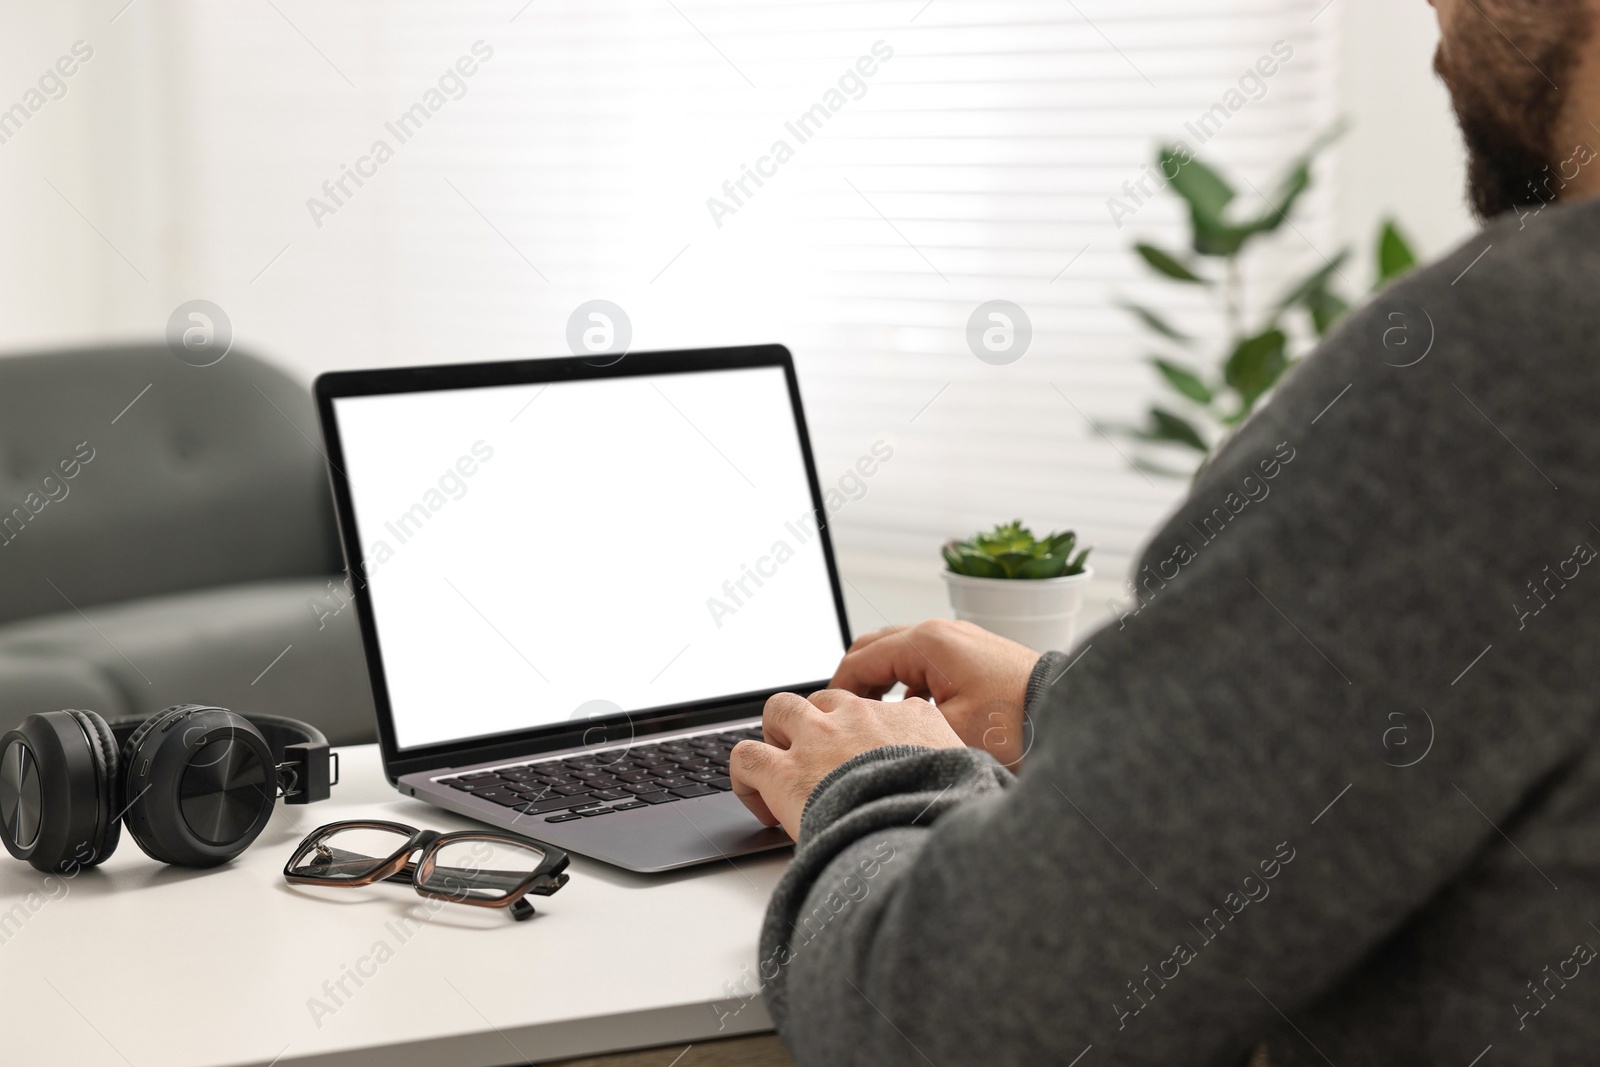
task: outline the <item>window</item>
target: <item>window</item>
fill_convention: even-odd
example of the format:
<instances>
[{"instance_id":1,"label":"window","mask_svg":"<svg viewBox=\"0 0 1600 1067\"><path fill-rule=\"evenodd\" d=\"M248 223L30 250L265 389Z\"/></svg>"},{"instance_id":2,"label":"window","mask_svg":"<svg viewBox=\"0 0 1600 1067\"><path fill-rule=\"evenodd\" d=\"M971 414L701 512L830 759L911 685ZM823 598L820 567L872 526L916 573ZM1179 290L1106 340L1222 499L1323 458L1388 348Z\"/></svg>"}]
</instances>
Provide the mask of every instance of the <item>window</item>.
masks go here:
<instances>
[{"instance_id":1,"label":"window","mask_svg":"<svg viewBox=\"0 0 1600 1067\"><path fill-rule=\"evenodd\" d=\"M213 298L228 311L240 339L301 370L565 354L568 316L585 300L607 298L629 314L635 349L781 340L798 358L823 482L835 484L880 440L894 452L836 514L837 539L846 569L932 577L942 539L1017 516L1043 528L1075 526L1116 576L1185 485L1138 473L1090 423L1138 418L1156 388L1139 330L1112 302L1119 293L1157 301L1200 332L1211 328L1198 303L1147 279L1129 249L1136 235L1174 246L1184 226L1170 195L1144 196L1137 187L1160 139L1178 138L1260 186L1332 120L1334 29L1319 0L473 0L461 2L273 0L271 4L187 3L106 29L142 58L153 141L163 162L147 184L161 232L146 247L161 296ZM968 348L967 322L981 302L1016 302L1032 320L1032 345L1020 361L996 367ZM1325 177L1262 271L1262 282L1312 264L1332 242L1332 196ZM109 231L130 233L138 203L110 205ZM1274 76L1240 82L1262 57L1276 56Z\"/></svg>"}]
</instances>

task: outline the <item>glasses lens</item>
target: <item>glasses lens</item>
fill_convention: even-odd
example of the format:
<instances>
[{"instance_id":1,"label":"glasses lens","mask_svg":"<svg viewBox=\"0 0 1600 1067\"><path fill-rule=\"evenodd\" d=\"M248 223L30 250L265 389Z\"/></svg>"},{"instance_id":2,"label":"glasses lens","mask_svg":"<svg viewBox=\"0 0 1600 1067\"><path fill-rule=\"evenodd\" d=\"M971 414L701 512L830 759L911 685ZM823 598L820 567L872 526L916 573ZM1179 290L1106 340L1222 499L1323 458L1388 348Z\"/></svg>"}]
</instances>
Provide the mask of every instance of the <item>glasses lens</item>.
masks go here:
<instances>
[{"instance_id":1,"label":"glasses lens","mask_svg":"<svg viewBox=\"0 0 1600 1067\"><path fill-rule=\"evenodd\" d=\"M545 859L545 852L534 846L516 844L488 838L453 839L439 847L432 856L432 862L423 864L420 888L458 900L497 900L511 894L527 880Z\"/></svg>"},{"instance_id":2,"label":"glasses lens","mask_svg":"<svg viewBox=\"0 0 1600 1067\"><path fill-rule=\"evenodd\" d=\"M385 861L405 846L411 835L387 829L368 827L345 827L331 830L318 838L295 858L291 870L292 874L335 881L359 879L368 876Z\"/></svg>"}]
</instances>

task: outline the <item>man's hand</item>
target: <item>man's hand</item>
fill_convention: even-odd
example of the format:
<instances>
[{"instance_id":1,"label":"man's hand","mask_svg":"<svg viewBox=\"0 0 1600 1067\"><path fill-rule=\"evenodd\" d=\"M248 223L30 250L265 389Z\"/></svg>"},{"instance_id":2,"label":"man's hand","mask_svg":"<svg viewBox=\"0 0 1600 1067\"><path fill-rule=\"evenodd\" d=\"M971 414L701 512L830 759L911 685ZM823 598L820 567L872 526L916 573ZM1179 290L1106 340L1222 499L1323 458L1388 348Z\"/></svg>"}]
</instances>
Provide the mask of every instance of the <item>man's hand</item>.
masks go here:
<instances>
[{"instance_id":1,"label":"man's hand","mask_svg":"<svg viewBox=\"0 0 1600 1067\"><path fill-rule=\"evenodd\" d=\"M830 683L833 687L876 700L897 682L905 683L908 697L931 698L965 745L987 751L1001 763L1015 770L1024 753L1022 725L1027 682L1040 653L966 622L930 620L909 628L893 627L864 635L852 644Z\"/></svg>"},{"instance_id":2,"label":"man's hand","mask_svg":"<svg viewBox=\"0 0 1600 1067\"><path fill-rule=\"evenodd\" d=\"M855 756L882 747L901 744L938 748L962 748L964 743L935 708L920 698L891 703L863 699L836 688L814 693L809 700L792 693L776 694L766 702L763 719L765 743L744 740L732 749L730 771L734 792L765 825L782 824L792 839L799 841L800 819L812 791L828 773Z\"/></svg>"}]
</instances>

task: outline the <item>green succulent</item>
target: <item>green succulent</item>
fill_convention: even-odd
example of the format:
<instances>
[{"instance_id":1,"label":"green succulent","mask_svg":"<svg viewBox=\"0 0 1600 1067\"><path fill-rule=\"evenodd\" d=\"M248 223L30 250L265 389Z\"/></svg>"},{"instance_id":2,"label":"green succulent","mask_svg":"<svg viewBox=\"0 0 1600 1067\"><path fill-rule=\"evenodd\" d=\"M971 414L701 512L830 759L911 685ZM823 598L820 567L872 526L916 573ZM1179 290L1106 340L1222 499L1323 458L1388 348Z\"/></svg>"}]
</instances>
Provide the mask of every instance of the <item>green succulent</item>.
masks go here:
<instances>
[{"instance_id":1,"label":"green succulent","mask_svg":"<svg viewBox=\"0 0 1600 1067\"><path fill-rule=\"evenodd\" d=\"M942 551L949 570L955 573L972 577L1011 579L1046 579L1075 575L1084 572L1084 561L1092 549L1084 548L1073 555L1077 535L1071 531L1053 533L1039 540L1019 519L963 541L952 540L944 545Z\"/></svg>"}]
</instances>

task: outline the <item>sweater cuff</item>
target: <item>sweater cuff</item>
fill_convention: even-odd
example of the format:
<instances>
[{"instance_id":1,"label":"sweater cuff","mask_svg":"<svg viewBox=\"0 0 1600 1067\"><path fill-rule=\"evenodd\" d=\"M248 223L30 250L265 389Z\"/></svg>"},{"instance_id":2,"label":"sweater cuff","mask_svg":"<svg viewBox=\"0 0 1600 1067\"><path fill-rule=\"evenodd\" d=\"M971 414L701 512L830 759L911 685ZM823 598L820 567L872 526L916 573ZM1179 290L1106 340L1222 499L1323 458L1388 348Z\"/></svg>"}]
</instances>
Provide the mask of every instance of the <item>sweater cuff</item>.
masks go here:
<instances>
[{"instance_id":1,"label":"sweater cuff","mask_svg":"<svg viewBox=\"0 0 1600 1067\"><path fill-rule=\"evenodd\" d=\"M808 826L808 822L818 822L813 816L819 800L832 786L856 769L874 764L892 761L934 750L922 746L901 744L886 746L862 753L841 764L823 778L812 791L802 811L801 824L801 839L808 837L821 826Z\"/></svg>"},{"instance_id":2,"label":"sweater cuff","mask_svg":"<svg viewBox=\"0 0 1600 1067\"><path fill-rule=\"evenodd\" d=\"M1060 651L1048 651L1043 653L1033 669L1026 684L1024 707L1025 713L1030 715L1036 712L1040 702L1049 690L1060 678L1069 664L1067 653Z\"/></svg>"}]
</instances>

